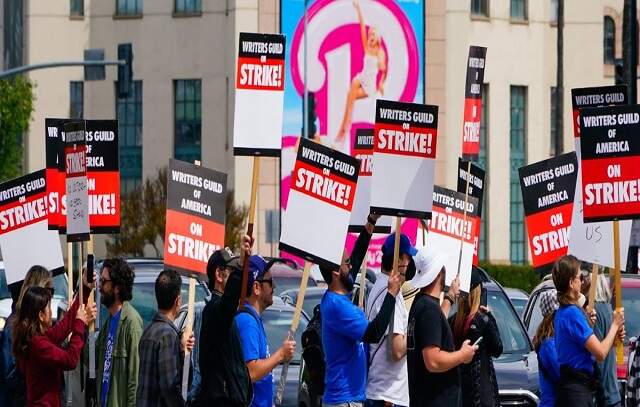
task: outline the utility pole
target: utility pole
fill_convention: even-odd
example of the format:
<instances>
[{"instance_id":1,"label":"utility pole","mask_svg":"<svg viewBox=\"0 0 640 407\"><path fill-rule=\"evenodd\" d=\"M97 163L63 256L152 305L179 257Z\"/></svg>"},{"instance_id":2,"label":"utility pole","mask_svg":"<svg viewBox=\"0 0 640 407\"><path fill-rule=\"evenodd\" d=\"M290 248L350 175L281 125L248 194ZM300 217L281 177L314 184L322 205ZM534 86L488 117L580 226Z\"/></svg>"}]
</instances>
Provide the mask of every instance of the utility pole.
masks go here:
<instances>
[{"instance_id":1,"label":"utility pole","mask_svg":"<svg viewBox=\"0 0 640 407\"><path fill-rule=\"evenodd\" d=\"M555 129L556 131L554 143L554 150L556 156L563 152L563 97L564 92L563 75L563 39L564 17L564 0L557 0L557 61L556 84L555 98L556 102L555 121Z\"/></svg>"}]
</instances>

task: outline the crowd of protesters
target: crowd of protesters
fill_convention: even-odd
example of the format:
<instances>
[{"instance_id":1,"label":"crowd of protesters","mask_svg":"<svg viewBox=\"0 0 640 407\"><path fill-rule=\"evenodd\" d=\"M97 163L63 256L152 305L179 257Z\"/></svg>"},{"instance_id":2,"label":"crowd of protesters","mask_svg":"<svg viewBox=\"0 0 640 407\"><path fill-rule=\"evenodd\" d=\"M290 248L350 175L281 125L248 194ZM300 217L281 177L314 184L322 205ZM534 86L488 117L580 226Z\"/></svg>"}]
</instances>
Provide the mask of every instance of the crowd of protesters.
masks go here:
<instances>
[{"instance_id":1,"label":"crowd of protesters","mask_svg":"<svg viewBox=\"0 0 640 407\"><path fill-rule=\"evenodd\" d=\"M382 246L381 273L368 296L364 310L353 303L351 295L357 274L364 260L378 216L371 214L350 253L345 250L340 267L319 266L328 287L317 310L320 316L324 371L323 407L430 406L499 406L498 387L492 360L502 354L502 343L495 318L482 299L482 277L474 267L469 292L461 293L458 276L446 287L448 255L425 246L418 251L404 234L399 234L397 265L394 261L395 234L389 235ZM252 253L252 238L244 236L239 257L227 248L212 253L206 268L212 296L203 309L198 325L198 372L191 371L192 390L185 401L182 392L184 354L194 350L196 337L185 338L174 323L182 306L182 279L177 272L167 269L159 274L154 285L158 311L144 331L141 317L130 303L133 293L134 270L124 259L105 259L99 275L101 302L108 312L96 340L97 406L174 406L271 407L274 399L273 370L283 362L290 362L298 345L290 338L282 338L282 346L271 352L261 314L273 303L272 263ZM575 257L563 256L554 263L552 274L555 289L543 292L539 303L543 317L533 341L538 358L541 406L618 406L621 402L615 371L614 341L625 339L624 311L611 309L612 293L605 275L592 282ZM75 297L62 319L52 324L51 301L54 292L52 274L41 266L32 266L21 285L11 285L12 309L0 341L0 401L3 406L61 406L66 395L62 372L77 368L89 326L98 312L88 298L95 285L82 276L83 298ZM587 283L596 285L594 305L586 302ZM245 259L248 263L248 284L242 287L242 266ZM246 300L239 305L243 290Z\"/></svg>"}]
</instances>

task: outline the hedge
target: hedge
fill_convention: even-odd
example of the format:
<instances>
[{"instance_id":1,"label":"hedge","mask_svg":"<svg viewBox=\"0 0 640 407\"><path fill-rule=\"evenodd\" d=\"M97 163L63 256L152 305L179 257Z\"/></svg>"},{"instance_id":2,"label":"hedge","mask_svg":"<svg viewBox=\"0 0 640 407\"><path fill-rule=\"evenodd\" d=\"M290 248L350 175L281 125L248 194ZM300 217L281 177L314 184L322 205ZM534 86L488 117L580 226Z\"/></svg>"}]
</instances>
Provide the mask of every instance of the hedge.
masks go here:
<instances>
[{"instance_id":1,"label":"hedge","mask_svg":"<svg viewBox=\"0 0 640 407\"><path fill-rule=\"evenodd\" d=\"M493 264L484 262L480 262L480 267L484 269L487 273L497 281L504 287L517 288L521 289L528 293L530 293L541 280L541 276L529 265L513 265Z\"/></svg>"}]
</instances>

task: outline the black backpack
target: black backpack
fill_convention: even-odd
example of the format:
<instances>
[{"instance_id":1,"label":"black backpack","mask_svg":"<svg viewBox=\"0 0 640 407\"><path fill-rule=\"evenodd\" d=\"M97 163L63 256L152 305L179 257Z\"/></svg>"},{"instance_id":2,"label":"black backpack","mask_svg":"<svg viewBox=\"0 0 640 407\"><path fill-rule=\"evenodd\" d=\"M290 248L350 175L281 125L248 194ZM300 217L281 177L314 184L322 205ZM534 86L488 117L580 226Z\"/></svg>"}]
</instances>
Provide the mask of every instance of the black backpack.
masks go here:
<instances>
[{"instance_id":1,"label":"black backpack","mask_svg":"<svg viewBox=\"0 0 640 407\"><path fill-rule=\"evenodd\" d=\"M302 356L304 360L309 380L309 389L311 394L318 397L324 393L325 380L325 361L322 343L322 324L319 304L313 309L313 316L306 327L301 336L302 350Z\"/></svg>"}]
</instances>

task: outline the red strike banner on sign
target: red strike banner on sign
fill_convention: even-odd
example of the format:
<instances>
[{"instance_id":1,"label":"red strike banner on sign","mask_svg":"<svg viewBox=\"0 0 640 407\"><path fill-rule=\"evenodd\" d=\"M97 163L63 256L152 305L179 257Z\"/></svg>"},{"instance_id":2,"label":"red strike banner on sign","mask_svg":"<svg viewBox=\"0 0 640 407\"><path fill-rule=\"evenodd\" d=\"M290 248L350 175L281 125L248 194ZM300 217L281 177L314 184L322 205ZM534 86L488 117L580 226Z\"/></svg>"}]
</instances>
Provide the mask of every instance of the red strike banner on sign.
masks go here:
<instances>
[{"instance_id":1,"label":"red strike banner on sign","mask_svg":"<svg viewBox=\"0 0 640 407\"><path fill-rule=\"evenodd\" d=\"M487 49L484 47L470 46L468 56L466 77L464 110L463 121L463 133L462 154L465 160L477 160L480 149L480 123L481 119L483 82L486 56Z\"/></svg>"},{"instance_id":2,"label":"red strike banner on sign","mask_svg":"<svg viewBox=\"0 0 640 407\"><path fill-rule=\"evenodd\" d=\"M394 125L386 123L377 123L375 127L376 138L375 153L381 153L430 158L435 158L436 152L436 139L437 129L430 129L420 128L407 125Z\"/></svg>"},{"instance_id":3,"label":"red strike banner on sign","mask_svg":"<svg viewBox=\"0 0 640 407\"><path fill-rule=\"evenodd\" d=\"M477 239L478 218L468 213L465 221L463 213L449 211L444 208L434 205L432 213L432 217L429 223L429 232L433 231L443 235L458 239L462 239L465 243L475 244Z\"/></svg>"},{"instance_id":4,"label":"red strike banner on sign","mask_svg":"<svg viewBox=\"0 0 640 407\"><path fill-rule=\"evenodd\" d=\"M270 60L255 58L241 58L238 62L238 67L236 88L241 89L276 90L284 90L284 60Z\"/></svg>"},{"instance_id":5,"label":"red strike banner on sign","mask_svg":"<svg viewBox=\"0 0 640 407\"><path fill-rule=\"evenodd\" d=\"M569 242L569 233L571 225L573 202L567 204L527 216L527 226L533 258L535 259L534 265L545 265L553 262L559 257L567 253Z\"/></svg>"},{"instance_id":6,"label":"red strike banner on sign","mask_svg":"<svg viewBox=\"0 0 640 407\"><path fill-rule=\"evenodd\" d=\"M294 181L292 187L295 190L350 212L353 205L353 199L356 187L356 183L336 175L330 172L326 173L317 167L301 161L297 161L293 174Z\"/></svg>"}]
</instances>

